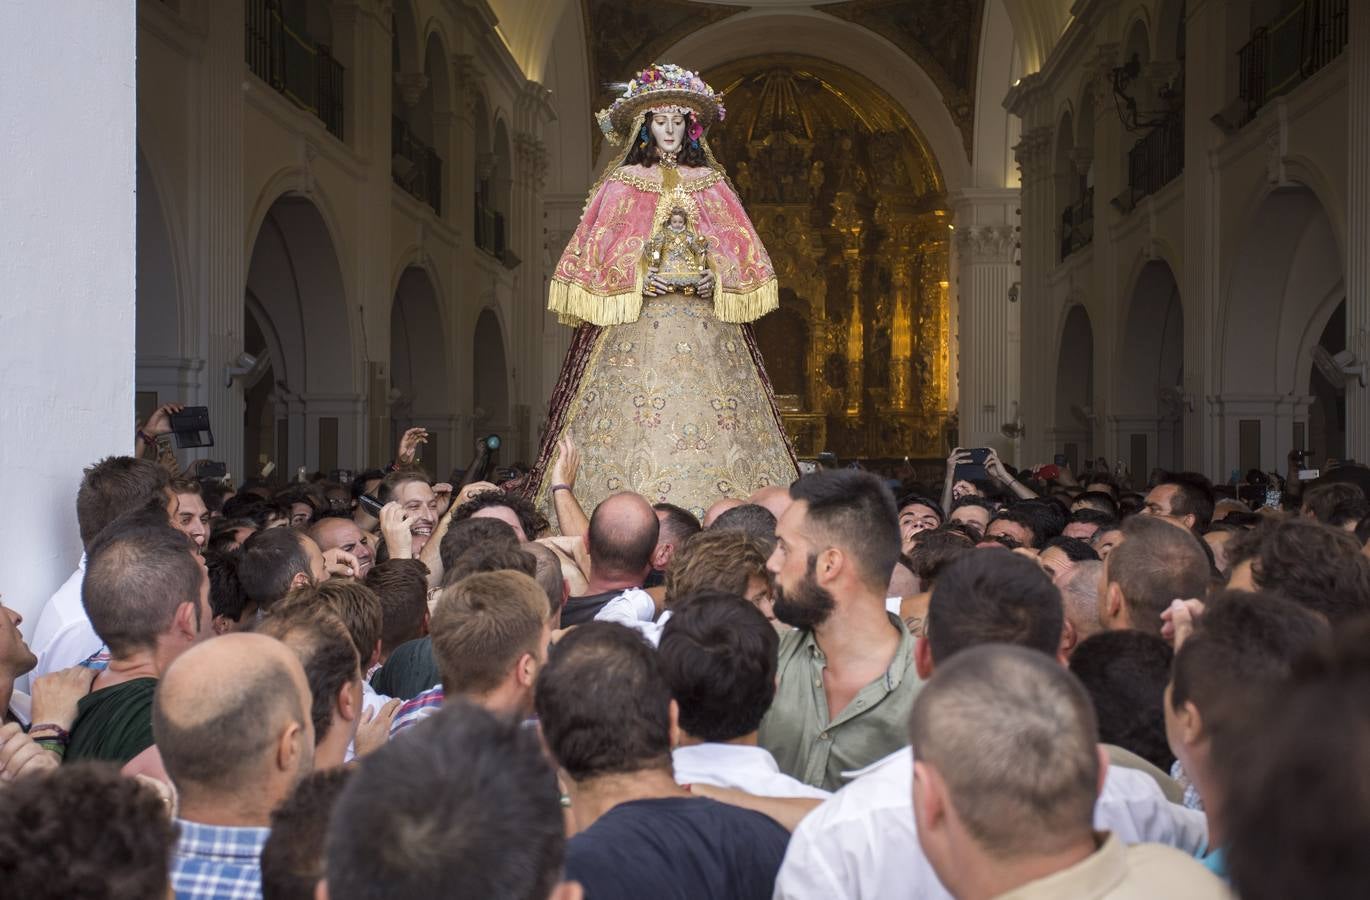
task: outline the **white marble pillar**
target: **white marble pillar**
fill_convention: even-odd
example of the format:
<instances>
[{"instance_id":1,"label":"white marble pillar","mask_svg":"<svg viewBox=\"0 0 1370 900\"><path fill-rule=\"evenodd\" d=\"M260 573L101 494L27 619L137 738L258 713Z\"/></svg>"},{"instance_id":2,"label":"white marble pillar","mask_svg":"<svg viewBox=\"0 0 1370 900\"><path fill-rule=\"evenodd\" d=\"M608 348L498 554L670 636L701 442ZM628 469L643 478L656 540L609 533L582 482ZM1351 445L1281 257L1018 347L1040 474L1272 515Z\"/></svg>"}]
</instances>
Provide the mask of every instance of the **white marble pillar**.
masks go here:
<instances>
[{"instance_id":1,"label":"white marble pillar","mask_svg":"<svg viewBox=\"0 0 1370 900\"><path fill-rule=\"evenodd\" d=\"M1363 363L1370 363L1370 144L1365 140L1370 128L1370 4L1353 1L1350 5L1350 34L1348 48L1348 100L1349 168L1347 208L1348 215L1346 249L1347 345ZM1370 389L1363 388L1353 381L1347 388L1346 456L1361 462L1370 461Z\"/></svg>"},{"instance_id":2,"label":"white marble pillar","mask_svg":"<svg viewBox=\"0 0 1370 900\"><path fill-rule=\"evenodd\" d=\"M1013 443L1004 438L999 428L1016 417L1020 395L1021 304L1018 298L1019 267L1016 263L1018 190L965 190L953 199L956 220L953 283L956 293L959 376L959 444L964 447L996 446L1007 461L1012 459Z\"/></svg>"},{"instance_id":3,"label":"white marble pillar","mask_svg":"<svg viewBox=\"0 0 1370 900\"><path fill-rule=\"evenodd\" d=\"M0 411L0 509L0 543L13 563L4 570L4 603L24 616L23 632L30 634L42 604L72 571L81 553L73 502L84 467L105 456L130 453L133 447L135 327L135 3L53 4L44 0L11 0L0 5L0 160L0 236L0 323L0 380L6 391Z\"/></svg>"},{"instance_id":4,"label":"white marble pillar","mask_svg":"<svg viewBox=\"0 0 1370 900\"><path fill-rule=\"evenodd\" d=\"M207 28L197 114L191 118L198 158L192 168L192 240L193 296L203 306L199 339L206 366L201 401L208 407L216 444L208 456L224 462L238 484L257 473L248 471L244 458L244 400L240 380L225 385L225 369L244 351L245 291L251 248L246 245L246 208L257 199L243 197L244 61L244 3L217 3L206 6Z\"/></svg>"}]
</instances>

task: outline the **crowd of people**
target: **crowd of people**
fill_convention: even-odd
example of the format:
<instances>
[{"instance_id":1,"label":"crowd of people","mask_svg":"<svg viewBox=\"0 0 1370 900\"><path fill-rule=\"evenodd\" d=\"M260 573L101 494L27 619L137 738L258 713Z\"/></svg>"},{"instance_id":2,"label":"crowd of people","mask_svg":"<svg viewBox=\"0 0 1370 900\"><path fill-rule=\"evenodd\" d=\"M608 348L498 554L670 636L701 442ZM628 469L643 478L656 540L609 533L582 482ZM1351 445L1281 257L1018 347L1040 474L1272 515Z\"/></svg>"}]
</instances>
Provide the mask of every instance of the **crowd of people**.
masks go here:
<instances>
[{"instance_id":1,"label":"crowd of people","mask_svg":"<svg viewBox=\"0 0 1370 900\"><path fill-rule=\"evenodd\" d=\"M1369 880L1370 797L1360 768L1370 754L1370 507L1360 483L1370 471L1350 464L1253 507L1197 474L1154 472L1147 485L1051 466L1016 473L990 452L980 479L958 477L969 455L953 451L942 483L900 482L854 468L822 469L694 513L624 491L586 512L576 502L577 448L564 441L548 474L553 505L543 514L510 485L434 482L415 460L424 430L406 431L393 462L344 482L230 485L189 477L150 457L165 424L162 410L139 431L136 455L104 458L86 469L76 499L82 561L24 633L14 610L0 616L0 895L19 898L690 898L1216 898L1361 897Z\"/></svg>"}]
</instances>

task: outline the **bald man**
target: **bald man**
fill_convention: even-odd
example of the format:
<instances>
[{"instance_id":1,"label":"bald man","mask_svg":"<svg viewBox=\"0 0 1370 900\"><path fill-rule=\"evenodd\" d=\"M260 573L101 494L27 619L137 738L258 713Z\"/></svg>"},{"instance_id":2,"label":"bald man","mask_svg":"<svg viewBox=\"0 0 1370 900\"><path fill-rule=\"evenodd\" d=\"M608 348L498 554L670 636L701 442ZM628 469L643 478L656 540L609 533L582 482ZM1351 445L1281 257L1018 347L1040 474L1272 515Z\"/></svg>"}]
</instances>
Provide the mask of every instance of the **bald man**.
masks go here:
<instances>
[{"instance_id":1,"label":"bald man","mask_svg":"<svg viewBox=\"0 0 1370 900\"><path fill-rule=\"evenodd\" d=\"M561 627L588 622L610 601L634 589L647 599L643 603L653 602L641 589L651 569L653 553L658 541L660 526L656 513L644 498L632 492L622 492L608 497L597 506L591 518L585 541L591 565L586 594L569 598L562 612Z\"/></svg>"},{"instance_id":2,"label":"bald man","mask_svg":"<svg viewBox=\"0 0 1370 900\"><path fill-rule=\"evenodd\" d=\"M750 495L747 502L766 508L779 520L793 501L787 486L772 485L757 490Z\"/></svg>"},{"instance_id":3,"label":"bald man","mask_svg":"<svg viewBox=\"0 0 1370 900\"><path fill-rule=\"evenodd\" d=\"M332 516L318 520L308 531L309 536L318 544L320 550L324 552L335 549L340 549L351 554L357 560L358 568L353 575L359 580L364 579L373 566L374 558L370 537L366 534L350 519Z\"/></svg>"},{"instance_id":4,"label":"bald man","mask_svg":"<svg viewBox=\"0 0 1370 900\"><path fill-rule=\"evenodd\" d=\"M706 512L702 520L702 525L706 529L712 526L719 516L731 509L744 505L746 501L733 497L724 497L713 503Z\"/></svg>"},{"instance_id":5,"label":"bald man","mask_svg":"<svg viewBox=\"0 0 1370 900\"><path fill-rule=\"evenodd\" d=\"M312 768L314 746L310 691L304 670L294 653L277 640L259 634L239 633L217 637L182 653L162 676L153 707L153 732L166 770L179 792L179 838L171 866L172 884L178 898L261 896L260 851L269 833L270 814Z\"/></svg>"}]
</instances>

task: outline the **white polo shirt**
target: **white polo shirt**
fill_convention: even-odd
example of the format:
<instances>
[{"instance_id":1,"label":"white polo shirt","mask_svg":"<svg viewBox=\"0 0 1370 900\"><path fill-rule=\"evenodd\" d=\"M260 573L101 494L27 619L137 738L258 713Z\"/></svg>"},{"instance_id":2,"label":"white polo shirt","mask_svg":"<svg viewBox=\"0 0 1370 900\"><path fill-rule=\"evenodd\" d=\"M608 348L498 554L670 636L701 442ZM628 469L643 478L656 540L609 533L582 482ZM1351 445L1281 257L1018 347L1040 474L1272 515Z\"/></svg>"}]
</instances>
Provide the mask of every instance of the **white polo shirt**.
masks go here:
<instances>
[{"instance_id":1,"label":"white polo shirt","mask_svg":"<svg viewBox=\"0 0 1370 900\"><path fill-rule=\"evenodd\" d=\"M776 881L774 900L952 900L927 859L918 840L912 806L912 751L908 746L863 769L847 774L854 779L803 819L793 835ZM1110 766L1095 809L1094 822L1096 829L1113 832L1124 844L1157 843L1169 845L1193 856L1207 847L1207 820L1200 814L1167 801L1154 780L1142 772Z\"/></svg>"},{"instance_id":2,"label":"white polo shirt","mask_svg":"<svg viewBox=\"0 0 1370 900\"><path fill-rule=\"evenodd\" d=\"M37 657L37 665L30 675L30 681L44 675L77 665L101 650L104 644L94 630L83 606L81 592L86 566L86 558L83 554L76 570L49 600L40 613L29 643Z\"/></svg>"},{"instance_id":3,"label":"white polo shirt","mask_svg":"<svg viewBox=\"0 0 1370 900\"><path fill-rule=\"evenodd\" d=\"M741 790L758 796L791 798L796 797L825 800L833 794L806 784L781 772L772 754L762 747L721 743L704 743L679 747L672 754L675 779L679 784L705 784Z\"/></svg>"}]
</instances>

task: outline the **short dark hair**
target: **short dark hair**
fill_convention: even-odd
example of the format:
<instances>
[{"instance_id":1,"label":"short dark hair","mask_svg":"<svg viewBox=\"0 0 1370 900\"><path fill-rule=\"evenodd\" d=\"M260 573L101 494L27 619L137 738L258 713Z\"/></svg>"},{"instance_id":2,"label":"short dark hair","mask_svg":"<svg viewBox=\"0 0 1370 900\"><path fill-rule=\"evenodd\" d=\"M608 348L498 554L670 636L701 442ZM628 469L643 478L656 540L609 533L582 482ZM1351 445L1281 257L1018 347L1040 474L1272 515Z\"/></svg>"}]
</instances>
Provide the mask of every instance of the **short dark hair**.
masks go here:
<instances>
[{"instance_id":1,"label":"short dark hair","mask_svg":"<svg viewBox=\"0 0 1370 900\"><path fill-rule=\"evenodd\" d=\"M1192 701L1201 713L1204 729L1216 740L1224 739L1242 727L1247 719L1264 718L1261 710L1275 688L1287 678L1297 657L1316 649L1329 635L1327 624L1303 606L1274 594L1228 591L1209 602L1193 633L1175 654L1172 670L1170 703L1177 711Z\"/></svg>"},{"instance_id":2,"label":"short dark hair","mask_svg":"<svg viewBox=\"0 0 1370 900\"><path fill-rule=\"evenodd\" d=\"M1073 513L1070 518L1070 523L1080 523L1094 525L1099 531L1110 530L1120 528L1121 524L1117 517L1092 509L1088 508L1079 510Z\"/></svg>"},{"instance_id":3,"label":"short dark hair","mask_svg":"<svg viewBox=\"0 0 1370 900\"><path fill-rule=\"evenodd\" d=\"M1040 507L1029 507L1024 501L1002 508L994 515L986 530L997 521L1006 521L1014 523L1027 530L1031 537L1029 547L1038 548L1052 536L1050 532L1050 523Z\"/></svg>"},{"instance_id":4,"label":"short dark hair","mask_svg":"<svg viewBox=\"0 0 1370 900\"><path fill-rule=\"evenodd\" d=\"M942 570L961 556L974 550L975 540L953 525L944 525L920 534L908 556L908 568L919 579L921 590L929 590Z\"/></svg>"},{"instance_id":5,"label":"short dark hair","mask_svg":"<svg viewBox=\"0 0 1370 900\"><path fill-rule=\"evenodd\" d=\"M424 470L416 466L403 466L392 471L384 478L376 491L377 498L383 505L395 499L394 495L396 490L403 484L411 482L421 482L431 487L431 479Z\"/></svg>"},{"instance_id":6,"label":"short dark hair","mask_svg":"<svg viewBox=\"0 0 1370 900\"><path fill-rule=\"evenodd\" d=\"M330 609L346 627L362 667L367 667L381 639L383 616L383 610L380 599L373 590L362 583L351 579L331 579L311 588L300 588L300 592L307 592L313 598L312 602L320 603Z\"/></svg>"},{"instance_id":7,"label":"short dark hair","mask_svg":"<svg viewBox=\"0 0 1370 900\"><path fill-rule=\"evenodd\" d=\"M548 620L546 595L529 574L515 571L498 570L471 575L444 589L431 617L430 626L433 654L447 695L486 692L498 687L524 653L536 653Z\"/></svg>"},{"instance_id":8,"label":"short dark hair","mask_svg":"<svg viewBox=\"0 0 1370 900\"><path fill-rule=\"evenodd\" d=\"M53 772L12 783L0 796L0 877L6 896L18 898L69 898L98 897L102 900L138 900L167 896L171 856L177 832L159 796L133 778L124 778L112 764L77 761Z\"/></svg>"},{"instance_id":9,"label":"short dark hair","mask_svg":"<svg viewBox=\"0 0 1370 900\"><path fill-rule=\"evenodd\" d=\"M885 591L901 550L897 508L892 493L883 480L868 472L849 469L820 471L804 475L790 486L791 498L807 503L806 518L832 543L841 547L852 557L865 585Z\"/></svg>"},{"instance_id":10,"label":"short dark hair","mask_svg":"<svg viewBox=\"0 0 1370 900\"><path fill-rule=\"evenodd\" d=\"M451 569L462 556L475 547L501 546L515 549L519 544L518 536L514 529L504 521L492 518L483 517L475 519L453 520L440 541L439 556L445 571Z\"/></svg>"},{"instance_id":11,"label":"short dark hair","mask_svg":"<svg viewBox=\"0 0 1370 900\"><path fill-rule=\"evenodd\" d=\"M242 544L239 559L239 579L248 599L256 603L261 611L266 612L289 591L294 577L299 573L311 574L310 559L303 545L304 535L290 528L273 528L256 532Z\"/></svg>"},{"instance_id":12,"label":"short dark hair","mask_svg":"<svg viewBox=\"0 0 1370 900\"><path fill-rule=\"evenodd\" d=\"M353 501L359 499L362 495L366 493L366 484L370 481L380 481L384 480L386 473L380 469L369 469L354 476L350 484L350 491Z\"/></svg>"},{"instance_id":13,"label":"short dark hair","mask_svg":"<svg viewBox=\"0 0 1370 900\"><path fill-rule=\"evenodd\" d=\"M311 589L297 589L289 594L273 608L257 627L257 632L278 639L297 655L305 672L312 698L310 714L314 728L316 745L324 739L332 725L334 705L343 686L361 677L359 656L345 625L333 611L321 603Z\"/></svg>"},{"instance_id":14,"label":"short dark hair","mask_svg":"<svg viewBox=\"0 0 1370 900\"><path fill-rule=\"evenodd\" d=\"M561 875L565 840L555 772L548 765L535 732L452 697L437 714L415 726L407 739L388 742L368 758L341 793L329 822L326 866L329 896L339 900L406 900L417 897L479 897L485 900L545 900ZM384 853L376 850L376 835L425 835L424 840L391 840Z\"/></svg>"},{"instance_id":15,"label":"short dark hair","mask_svg":"<svg viewBox=\"0 0 1370 900\"><path fill-rule=\"evenodd\" d=\"M597 506L590 518L587 538L593 566L606 573L615 573L636 575L648 569L659 535L660 526L655 514L637 530L629 530L614 522L605 522L609 516L601 513L615 496L611 496Z\"/></svg>"},{"instance_id":16,"label":"short dark hair","mask_svg":"<svg viewBox=\"0 0 1370 900\"><path fill-rule=\"evenodd\" d=\"M141 649L155 648L158 636L167 630L181 604L192 603L197 627L201 618L200 591L205 576L196 557L192 542L152 508L115 521L98 535L90 547L81 590L83 606L95 632L117 658Z\"/></svg>"},{"instance_id":17,"label":"short dark hair","mask_svg":"<svg viewBox=\"0 0 1370 900\"><path fill-rule=\"evenodd\" d=\"M667 536L675 546L679 547L703 529L699 520L694 514L679 506L669 503L661 502L653 505L654 511L660 513L661 534Z\"/></svg>"},{"instance_id":18,"label":"short dark hair","mask_svg":"<svg viewBox=\"0 0 1370 900\"><path fill-rule=\"evenodd\" d=\"M169 484L169 476L166 469L153 462L126 456L110 456L86 468L77 495L76 508L79 531L83 547L88 550L98 534L123 514L142 507L161 499L165 507L164 493Z\"/></svg>"},{"instance_id":19,"label":"short dark hair","mask_svg":"<svg viewBox=\"0 0 1370 900\"><path fill-rule=\"evenodd\" d=\"M313 772L301 780L284 802L271 813L270 834L262 849L260 860L263 900L314 900L316 883L324 877L325 842L331 811L356 769L349 767L335 767Z\"/></svg>"},{"instance_id":20,"label":"short dark hair","mask_svg":"<svg viewBox=\"0 0 1370 900\"><path fill-rule=\"evenodd\" d=\"M563 769L575 780L670 766L670 689L664 678L654 649L635 631L613 623L593 622L578 626L554 645L536 683L534 701L548 748Z\"/></svg>"},{"instance_id":21,"label":"short dark hair","mask_svg":"<svg viewBox=\"0 0 1370 900\"><path fill-rule=\"evenodd\" d=\"M1174 599L1201 598L1206 595L1210 579L1211 563L1201 540L1189 531L1157 518L1137 515L1122 526L1123 541L1110 552L1105 562L1107 583L1117 583L1128 605L1131 627L1159 635L1162 624L1160 616Z\"/></svg>"},{"instance_id":22,"label":"short dark hair","mask_svg":"<svg viewBox=\"0 0 1370 900\"><path fill-rule=\"evenodd\" d=\"M1195 519L1194 529L1201 532L1211 523L1215 502L1215 495L1212 483L1207 477L1195 472L1166 473L1157 486L1173 485L1178 489L1171 503L1171 511L1175 516L1194 515Z\"/></svg>"},{"instance_id":23,"label":"short dark hair","mask_svg":"<svg viewBox=\"0 0 1370 900\"><path fill-rule=\"evenodd\" d=\"M739 531L764 542L769 546L774 546L777 520L774 514L764 507L756 504L744 504L725 511L716 518L708 530L713 531Z\"/></svg>"},{"instance_id":24,"label":"short dark hair","mask_svg":"<svg viewBox=\"0 0 1370 900\"><path fill-rule=\"evenodd\" d=\"M240 620L248 604L247 597L241 586L238 576L238 557L236 553L229 551L206 550L203 555L210 579L210 605L212 614L215 618L224 617L236 622Z\"/></svg>"},{"instance_id":25,"label":"short dark hair","mask_svg":"<svg viewBox=\"0 0 1370 900\"><path fill-rule=\"evenodd\" d=\"M476 494L453 511L451 518L452 523L468 520L475 512L492 507L504 507L513 511L518 518L525 540L532 541L547 525L546 520L527 499L518 494L501 491L484 491Z\"/></svg>"},{"instance_id":26,"label":"short dark hair","mask_svg":"<svg viewBox=\"0 0 1370 900\"><path fill-rule=\"evenodd\" d=\"M508 570L518 572L533 578L536 573L536 560L529 554L522 552L520 544L512 547L500 546L489 546L473 548L454 563L453 567L443 573L442 586L447 587L471 575Z\"/></svg>"},{"instance_id":27,"label":"short dark hair","mask_svg":"<svg viewBox=\"0 0 1370 900\"><path fill-rule=\"evenodd\" d=\"M1099 632L1080 642L1072 652L1069 667L1091 695L1097 715L1101 742L1120 746L1142 757L1164 771L1169 771L1174 759L1167 742L1163 704L1163 693L1168 682L1173 654L1169 643L1157 635L1131 629Z\"/></svg>"},{"instance_id":28,"label":"short dark hair","mask_svg":"<svg viewBox=\"0 0 1370 900\"><path fill-rule=\"evenodd\" d=\"M1115 519L1119 511L1117 502L1111 494L1100 491L1086 491L1073 498L1072 505L1079 503L1087 504L1084 509L1103 514Z\"/></svg>"},{"instance_id":29,"label":"short dark hair","mask_svg":"<svg viewBox=\"0 0 1370 900\"><path fill-rule=\"evenodd\" d=\"M727 742L755 732L771 704L776 688L778 637L773 626L755 606L736 595L719 592L689 594L673 603L673 612L662 632L658 653L661 671L679 708L679 726L692 736L709 742Z\"/></svg>"},{"instance_id":30,"label":"short dark hair","mask_svg":"<svg viewBox=\"0 0 1370 900\"><path fill-rule=\"evenodd\" d=\"M1311 486L1304 492L1301 505L1312 512L1316 520L1325 524L1341 524L1332 521L1334 514L1339 507L1351 501L1366 501L1365 493L1359 485L1352 482L1329 482Z\"/></svg>"},{"instance_id":31,"label":"short dark hair","mask_svg":"<svg viewBox=\"0 0 1370 900\"><path fill-rule=\"evenodd\" d=\"M922 505L932 510L935 514L940 525L945 519L946 515L939 502L921 494L915 493L910 493L899 498L897 502L897 511L902 513L904 509L912 505Z\"/></svg>"},{"instance_id":32,"label":"short dark hair","mask_svg":"<svg viewBox=\"0 0 1370 900\"><path fill-rule=\"evenodd\" d=\"M1105 470L1095 470L1083 474L1079 479L1082 485L1087 488L1091 485L1100 484L1107 486L1110 490L1112 497L1116 499L1119 494L1119 482L1112 474Z\"/></svg>"},{"instance_id":33,"label":"short dark hair","mask_svg":"<svg viewBox=\"0 0 1370 900\"><path fill-rule=\"evenodd\" d=\"M702 592L720 592L738 596L746 596L749 578L760 577L769 583L770 576L766 568L768 553L764 543L742 531L708 529L692 537L673 557L665 575L665 603L673 608L678 598Z\"/></svg>"},{"instance_id":34,"label":"short dark hair","mask_svg":"<svg viewBox=\"0 0 1370 900\"><path fill-rule=\"evenodd\" d=\"M422 561L411 559L393 559L372 567L365 579L365 584L376 593L381 603L382 613L382 654L387 655L402 643L421 636L424 617L427 612L428 568Z\"/></svg>"},{"instance_id":35,"label":"short dark hair","mask_svg":"<svg viewBox=\"0 0 1370 900\"><path fill-rule=\"evenodd\" d=\"M1047 541L1041 548L1043 552L1048 549L1057 548L1061 549L1068 559L1074 562L1099 559L1098 554L1088 542L1075 538L1057 536Z\"/></svg>"},{"instance_id":36,"label":"short dark hair","mask_svg":"<svg viewBox=\"0 0 1370 900\"><path fill-rule=\"evenodd\" d=\"M1064 624L1064 613L1060 593L1035 562L1017 554L996 547L961 556L942 571L932 592L925 631L934 662L939 666L960 651L985 643L1005 643L1042 651L1054 657L1059 650Z\"/></svg>"},{"instance_id":37,"label":"short dark hair","mask_svg":"<svg viewBox=\"0 0 1370 900\"><path fill-rule=\"evenodd\" d=\"M989 513L991 518L1000 505L979 495L967 494L958 499L954 500L948 513L954 512L958 509L964 507L973 507L982 509Z\"/></svg>"},{"instance_id":38,"label":"short dark hair","mask_svg":"<svg viewBox=\"0 0 1370 900\"><path fill-rule=\"evenodd\" d=\"M1370 695L1370 620L1364 619L1337 633L1334 645L1296 665L1292 681L1277 690L1266 707L1232 743L1238 753L1223 760L1227 861L1235 889L1245 900L1273 900L1291 897L1359 897L1370 880L1370 858L1363 852L1370 816L1363 762L1370 753L1370 711L1364 699Z\"/></svg>"},{"instance_id":39,"label":"short dark hair","mask_svg":"<svg viewBox=\"0 0 1370 900\"><path fill-rule=\"evenodd\" d=\"M1261 589L1277 592L1324 616L1335 626L1370 612L1370 561L1362 553L1360 544L1346 531L1302 518L1268 521L1245 534L1234 536L1227 544L1229 566L1249 559L1254 583Z\"/></svg>"},{"instance_id":40,"label":"short dark hair","mask_svg":"<svg viewBox=\"0 0 1370 900\"><path fill-rule=\"evenodd\" d=\"M249 671L230 675L237 681L232 698L219 707L214 716L182 724L167 715L164 692L159 690L154 697L152 716L153 737L167 772L178 786L197 785L217 792L251 790L254 776L277 735L273 726L288 717L302 723L306 711L301 708L289 669L276 659L264 658L255 661Z\"/></svg>"}]
</instances>

